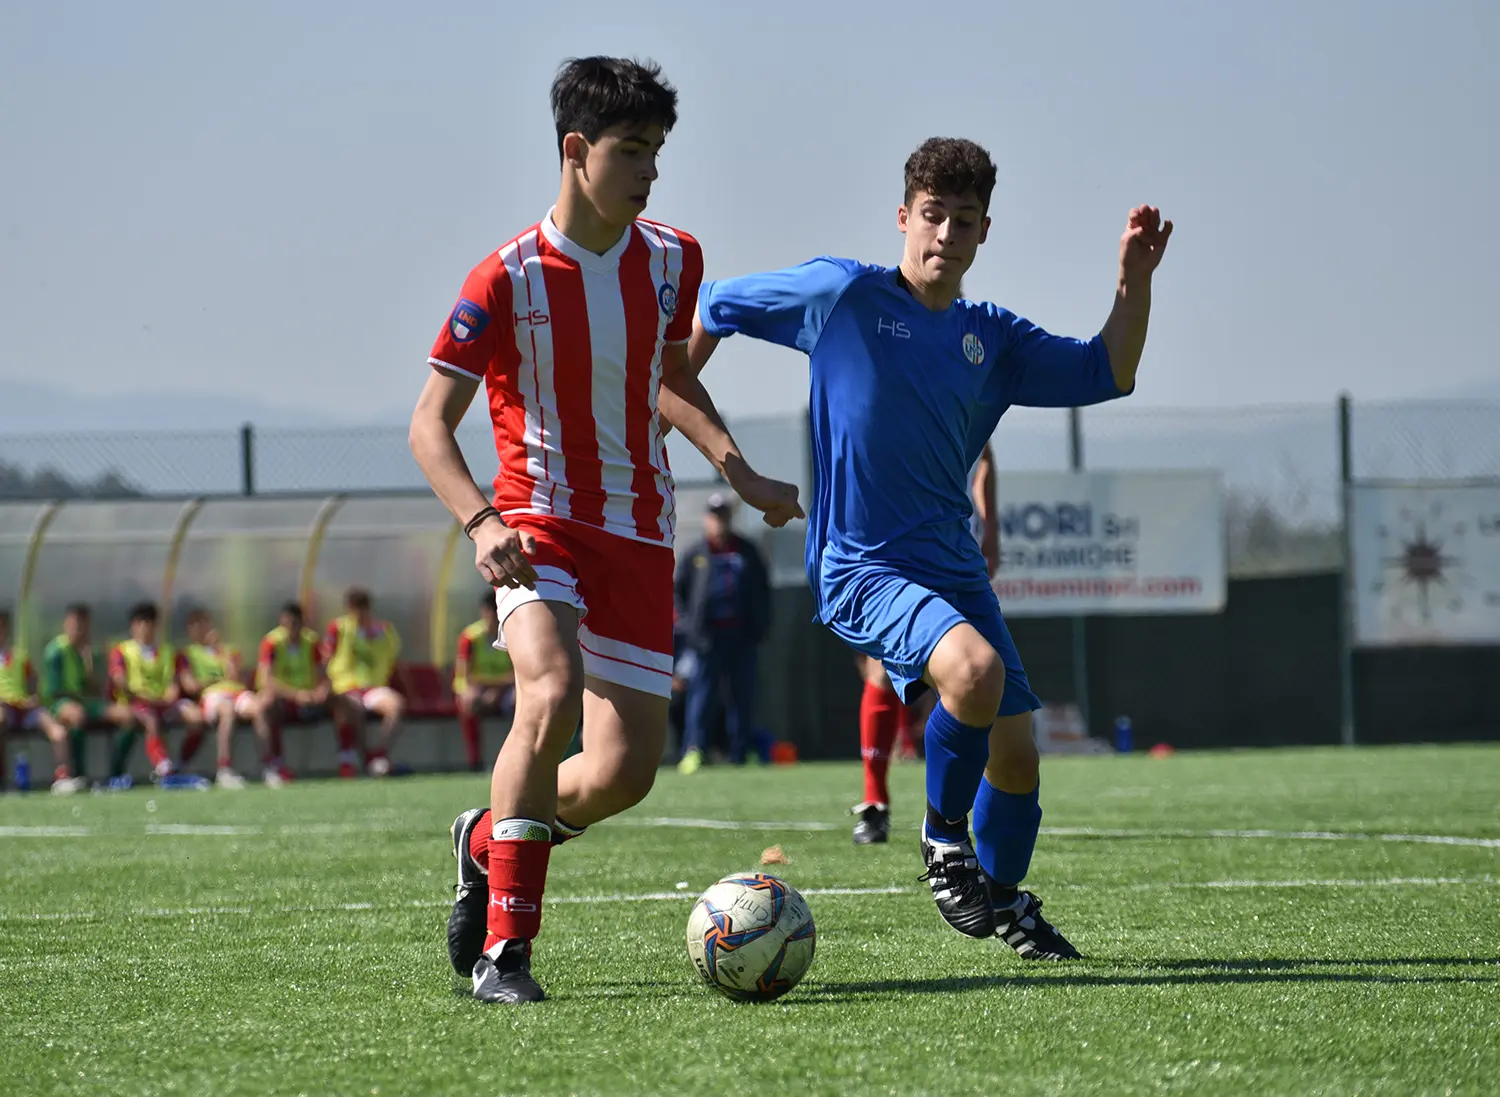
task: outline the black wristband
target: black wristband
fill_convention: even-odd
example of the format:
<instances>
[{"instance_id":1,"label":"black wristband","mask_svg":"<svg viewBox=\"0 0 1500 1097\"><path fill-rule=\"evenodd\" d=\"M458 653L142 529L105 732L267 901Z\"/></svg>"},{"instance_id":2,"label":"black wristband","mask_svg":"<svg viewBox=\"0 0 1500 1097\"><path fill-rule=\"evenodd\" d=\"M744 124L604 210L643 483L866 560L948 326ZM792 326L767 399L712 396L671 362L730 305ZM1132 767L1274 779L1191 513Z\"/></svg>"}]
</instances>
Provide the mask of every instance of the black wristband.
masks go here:
<instances>
[{"instance_id":1,"label":"black wristband","mask_svg":"<svg viewBox=\"0 0 1500 1097\"><path fill-rule=\"evenodd\" d=\"M487 519L491 517L499 518L501 514L492 506L485 506L470 519L463 527L465 535L472 539L474 530Z\"/></svg>"}]
</instances>

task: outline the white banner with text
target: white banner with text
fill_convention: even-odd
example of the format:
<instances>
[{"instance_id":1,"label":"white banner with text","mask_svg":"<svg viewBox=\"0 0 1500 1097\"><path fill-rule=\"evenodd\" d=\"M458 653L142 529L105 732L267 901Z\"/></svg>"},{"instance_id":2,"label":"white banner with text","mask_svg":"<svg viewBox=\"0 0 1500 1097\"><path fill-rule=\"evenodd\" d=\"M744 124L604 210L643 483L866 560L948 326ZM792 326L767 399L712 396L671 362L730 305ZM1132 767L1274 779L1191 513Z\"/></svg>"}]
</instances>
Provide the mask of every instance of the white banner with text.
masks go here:
<instances>
[{"instance_id":1,"label":"white banner with text","mask_svg":"<svg viewBox=\"0 0 1500 1097\"><path fill-rule=\"evenodd\" d=\"M1222 488L1218 473L1210 471L1089 471L999 473L996 480L1001 562L993 584L1006 616L1045 616L1210 613L1222 610L1226 599L1226 558Z\"/></svg>"}]
</instances>

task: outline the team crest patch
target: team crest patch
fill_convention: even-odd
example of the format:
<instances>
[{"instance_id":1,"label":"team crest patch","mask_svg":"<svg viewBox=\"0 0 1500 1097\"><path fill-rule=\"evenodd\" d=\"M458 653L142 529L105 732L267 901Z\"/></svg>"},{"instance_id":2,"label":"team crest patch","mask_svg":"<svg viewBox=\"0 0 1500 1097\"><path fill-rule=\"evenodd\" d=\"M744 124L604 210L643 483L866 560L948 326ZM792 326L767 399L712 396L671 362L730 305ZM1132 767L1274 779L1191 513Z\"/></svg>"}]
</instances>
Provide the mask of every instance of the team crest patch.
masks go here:
<instances>
[{"instance_id":1,"label":"team crest patch","mask_svg":"<svg viewBox=\"0 0 1500 1097\"><path fill-rule=\"evenodd\" d=\"M450 318L449 325L452 336L459 343L467 343L479 337L489 324L490 318L487 312L477 304L466 298L460 298L454 308Z\"/></svg>"},{"instance_id":2,"label":"team crest patch","mask_svg":"<svg viewBox=\"0 0 1500 1097\"><path fill-rule=\"evenodd\" d=\"M973 333L969 333L964 336L962 343L963 353L970 363L977 366L982 364L985 357L985 349L979 338Z\"/></svg>"},{"instance_id":3,"label":"team crest patch","mask_svg":"<svg viewBox=\"0 0 1500 1097\"><path fill-rule=\"evenodd\" d=\"M677 309L678 297L676 289L669 283L663 283L659 290L658 297L661 310L669 320L673 318Z\"/></svg>"}]
</instances>

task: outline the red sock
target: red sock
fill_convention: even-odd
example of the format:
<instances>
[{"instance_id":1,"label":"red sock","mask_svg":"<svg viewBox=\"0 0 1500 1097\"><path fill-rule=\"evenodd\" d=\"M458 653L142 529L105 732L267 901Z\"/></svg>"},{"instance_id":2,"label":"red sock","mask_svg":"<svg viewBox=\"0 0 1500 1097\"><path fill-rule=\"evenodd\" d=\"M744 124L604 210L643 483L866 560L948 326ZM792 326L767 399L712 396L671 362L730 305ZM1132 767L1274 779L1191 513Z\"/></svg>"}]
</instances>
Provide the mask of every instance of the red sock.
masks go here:
<instances>
[{"instance_id":1,"label":"red sock","mask_svg":"<svg viewBox=\"0 0 1500 1097\"><path fill-rule=\"evenodd\" d=\"M488 872L490 843L492 834L492 814L487 808L470 832L469 851L472 858L482 870ZM552 824L552 844L556 846L581 836L587 828L574 827L559 818Z\"/></svg>"},{"instance_id":2,"label":"red sock","mask_svg":"<svg viewBox=\"0 0 1500 1097\"><path fill-rule=\"evenodd\" d=\"M181 754L183 764L186 765L196 753L204 740L205 736L203 731L196 729L189 729L184 737Z\"/></svg>"},{"instance_id":3,"label":"red sock","mask_svg":"<svg viewBox=\"0 0 1500 1097\"><path fill-rule=\"evenodd\" d=\"M913 709L904 704L900 704L897 723L897 742L900 751L904 756L911 757L917 754L915 738L916 723L913 718Z\"/></svg>"},{"instance_id":4,"label":"red sock","mask_svg":"<svg viewBox=\"0 0 1500 1097\"><path fill-rule=\"evenodd\" d=\"M868 803L889 804L887 777L890 760L890 752L896 736L900 720L901 703L894 688L866 681L861 700L860 717L861 750L865 780L864 801Z\"/></svg>"},{"instance_id":5,"label":"red sock","mask_svg":"<svg viewBox=\"0 0 1500 1097\"><path fill-rule=\"evenodd\" d=\"M485 946L487 950L500 940L534 940L540 929L542 900L551 849L550 826L531 820L502 819L499 829L501 833L517 837L492 838L490 844L490 899L488 911L488 934Z\"/></svg>"},{"instance_id":6,"label":"red sock","mask_svg":"<svg viewBox=\"0 0 1500 1097\"><path fill-rule=\"evenodd\" d=\"M472 767L480 765L480 757L481 745L480 739L481 731L481 723L478 714L460 714L459 723L465 746L468 764Z\"/></svg>"},{"instance_id":7,"label":"red sock","mask_svg":"<svg viewBox=\"0 0 1500 1097\"><path fill-rule=\"evenodd\" d=\"M336 730L337 741L340 752L354 753L356 744L356 734L355 729L352 725L345 723L336 723Z\"/></svg>"},{"instance_id":8,"label":"red sock","mask_svg":"<svg viewBox=\"0 0 1500 1097\"><path fill-rule=\"evenodd\" d=\"M227 756L220 756L217 761L217 768L221 770L230 769L232 768L232 759Z\"/></svg>"},{"instance_id":9,"label":"red sock","mask_svg":"<svg viewBox=\"0 0 1500 1097\"><path fill-rule=\"evenodd\" d=\"M145 750L149 762L154 769L169 761L169 754L164 741L159 732L154 732L146 734L145 741Z\"/></svg>"},{"instance_id":10,"label":"red sock","mask_svg":"<svg viewBox=\"0 0 1500 1097\"><path fill-rule=\"evenodd\" d=\"M470 843L470 855L483 870L488 871L489 859L489 850L492 827L492 816L489 810L485 810L471 832Z\"/></svg>"},{"instance_id":11,"label":"red sock","mask_svg":"<svg viewBox=\"0 0 1500 1097\"><path fill-rule=\"evenodd\" d=\"M280 761L283 757L282 727L278 723L272 725L269 730L269 759Z\"/></svg>"}]
</instances>

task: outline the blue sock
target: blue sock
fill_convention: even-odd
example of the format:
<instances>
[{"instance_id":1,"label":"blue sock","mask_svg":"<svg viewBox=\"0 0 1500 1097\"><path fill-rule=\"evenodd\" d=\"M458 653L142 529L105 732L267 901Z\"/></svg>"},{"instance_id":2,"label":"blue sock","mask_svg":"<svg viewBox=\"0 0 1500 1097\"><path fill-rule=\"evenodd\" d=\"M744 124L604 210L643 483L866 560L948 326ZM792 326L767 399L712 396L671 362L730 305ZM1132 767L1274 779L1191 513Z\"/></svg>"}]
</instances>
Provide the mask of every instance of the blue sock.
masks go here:
<instances>
[{"instance_id":1,"label":"blue sock","mask_svg":"<svg viewBox=\"0 0 1500 1097\"><path fill-rule=\"evenodd\" d=\"M1039 800L1039 786L1028 794L1012 794L997 789L987 780L982 780L973 806L976 855L982 868L997 884L1014 887L1022 882L1028 872L1042 816Z\"/></svg>"},{"instance_id":2,"label":"blue sock","mask_svg":"<svg viewBox=\"0 0 1500 1097\"><path fill-rule=\"evenodd\" d=\"M989 727L976 727L963 724L947 711L941 701L934 706L925 728L927 798L929 807L927 829L930 836L948 841L960 841L968 838L967 816L981 782L989 748ZM952 825L947 827L938 825L935 815Z\"/></svg>"}]
</instances>

